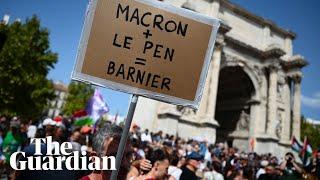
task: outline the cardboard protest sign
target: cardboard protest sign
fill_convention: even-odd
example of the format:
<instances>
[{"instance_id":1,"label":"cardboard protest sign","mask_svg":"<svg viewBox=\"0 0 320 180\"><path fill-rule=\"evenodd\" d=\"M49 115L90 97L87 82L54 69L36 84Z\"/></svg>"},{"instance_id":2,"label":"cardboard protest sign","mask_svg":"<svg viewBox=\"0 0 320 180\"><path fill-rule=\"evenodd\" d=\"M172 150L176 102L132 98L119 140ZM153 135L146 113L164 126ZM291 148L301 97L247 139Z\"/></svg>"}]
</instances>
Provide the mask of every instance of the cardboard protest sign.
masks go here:
<instances>
[{"instance_id":1,"label":"cardboard protest sign","mask_svg":"<svg viewBox=\"0 0 320 180\"><path fill-rule=\"evenodd\" d=\"M78 54L72 78L78 80L86 81L109 88L129 93L136 94L166 102L197 108L200 100L206 74L209 66L218 27L219 27L219 21L211 17L204 16L186 9L179 8L154 0L92 0L86 19Z\"/></svg>"}]
</instances>

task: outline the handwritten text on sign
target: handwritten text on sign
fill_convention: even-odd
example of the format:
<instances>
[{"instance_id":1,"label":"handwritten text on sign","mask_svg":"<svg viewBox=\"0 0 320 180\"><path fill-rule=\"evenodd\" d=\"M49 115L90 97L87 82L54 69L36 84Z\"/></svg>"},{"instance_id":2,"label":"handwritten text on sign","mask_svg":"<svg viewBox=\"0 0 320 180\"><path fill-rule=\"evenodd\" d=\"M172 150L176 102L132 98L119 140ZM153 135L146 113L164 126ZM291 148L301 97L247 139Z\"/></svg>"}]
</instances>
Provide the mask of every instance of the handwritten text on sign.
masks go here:
<instances>
[{"instance_id":1,"label":"handwritten text on sign","mask_svg":"<svg viewBox=\"0 0 320 180\"><path fill-rule=\"evenodd\" d=\"M192 19L133 0L129 1L125 0L98 0L96 6L84 56L81 72L83 74L128 86L166 96L167 95L174 97L191 101L195 100L201 74L207 52L209 42L213 28L217 28L208 24L196 21Z\"/></svg>"}]
</instances>

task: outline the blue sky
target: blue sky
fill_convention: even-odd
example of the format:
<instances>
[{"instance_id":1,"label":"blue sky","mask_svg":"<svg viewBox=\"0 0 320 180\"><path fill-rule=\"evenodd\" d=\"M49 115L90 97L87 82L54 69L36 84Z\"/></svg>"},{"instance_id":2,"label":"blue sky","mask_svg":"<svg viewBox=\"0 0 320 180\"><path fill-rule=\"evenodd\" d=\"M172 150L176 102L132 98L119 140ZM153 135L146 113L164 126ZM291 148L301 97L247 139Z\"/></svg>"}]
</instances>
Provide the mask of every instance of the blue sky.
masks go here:
<instances>
[{"instance_id":1,"label":"blue sky","mask_svg":"<svg viewBox=\"0 0 320 180\"><path fill-rule=\"evenodd\" d=\"M302 83L302 113L307 117L314 119L320 120L320 70L320 52L319 47L320 37L318 33L320 32L320 15L317 8L320 7L320 1L316 0L303 1L299 0L261 0L257 1L239 0L232 0L237 4L254 13L274 22L285 29L289 29L297 33L297 38L294 42L294 53L303 55L311 64L303 69L304 77ZM88 0L56 0L52 1L46 0L0 0L0 17L6 14L10 14L10 21L20 18L23 22L27 18L35 14L40 18L42 25L50 30L50 35L51 49L59 54L59 60L54 69L50 71L48 77L54 80L59 80L65 83L69 83L72 70L75 59L78 44L84 19L85 12ZM115 114L117 111L123 116L125 115L128 107L130 95L124 93L103 89L102 91L105 99L110 107L111 113Z\"/></svg>"}]
</instances>

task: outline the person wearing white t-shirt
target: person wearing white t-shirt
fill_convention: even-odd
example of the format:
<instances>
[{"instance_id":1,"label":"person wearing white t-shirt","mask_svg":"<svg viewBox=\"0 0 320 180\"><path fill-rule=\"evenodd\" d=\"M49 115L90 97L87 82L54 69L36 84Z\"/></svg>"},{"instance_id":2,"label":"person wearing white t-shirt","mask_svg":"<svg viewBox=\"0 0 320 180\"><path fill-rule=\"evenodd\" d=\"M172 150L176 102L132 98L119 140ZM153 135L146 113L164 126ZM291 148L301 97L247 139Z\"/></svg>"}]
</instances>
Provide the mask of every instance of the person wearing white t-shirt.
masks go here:
<instances>
[{"instance_id":1,"label":"person wearing white t-shirt","mask_svg":"<svg viewBox=\"0 0 320 180\"><path fill-rule=\"evenodd\" d=\"M170 164L168 170L168 174L174 178L175 180L179 180L181 175L182 171L179 167L177 167L179 162L179 158L178 153L179 152L175 151L169 156L169 162ZM171 179L170 177L169 179Z\"/></svg>"},{"instance_id":2,"label":"person wearing white t-shirt","mask_svg":"<svg viewBox=\"0 0 320 180\"><path fill-rule=\"evenodd\" d=\"M141 141L143 142L147 142L152 143L152 139L150 134L147 128L144 132L144 133L141 134Z\"/></svg>"},{"instance_id":3,"label":"person wearing white t-shirt","mask_svg":"<svg viewBox=\"0 0 320 180\"><path fill-rule=\"evenodd\" d=\"M204 179L207 180L224 180L224 178L222 174L218 172L221 171L221 163L214 161L211 163L210 163L209 167L210 171L205 172L204 175Z\"/></svg>"}]
</instances>

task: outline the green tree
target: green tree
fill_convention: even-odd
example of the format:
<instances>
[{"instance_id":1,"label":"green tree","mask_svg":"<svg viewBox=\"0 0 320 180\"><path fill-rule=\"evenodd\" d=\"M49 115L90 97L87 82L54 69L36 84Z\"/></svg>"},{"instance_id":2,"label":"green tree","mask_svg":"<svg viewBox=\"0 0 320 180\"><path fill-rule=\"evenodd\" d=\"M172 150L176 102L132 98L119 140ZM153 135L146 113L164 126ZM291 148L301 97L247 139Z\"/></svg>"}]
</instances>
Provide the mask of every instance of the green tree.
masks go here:
<instances>
[{"instance_id":1,"label":"green tree","mask_svg":"<svg viewBox=\"0 0 320 180\"><path fill-rule=\"evenodd\" d=\"M307 137L312 146L313 150L318 148L320 145L320 126L318 125L313 125L307 122L305 117L303 115L301 118L301 139L303 142L304 137Z\"/></svg>"},{"instance_id":2,"label":"green tree","mask_svg":"<svg viewBox=\"0 0 320 180\"><path fill-rule=\"evenodd\" d=\"M50 51L49 34L48 29L41 27L39 20L35 15L24 23L16 22L7 25L0 23L0 113L10 116L17 115L23 118L36 118L40 116L48 104L48 100L54 98L54 92L52 82L46 79L46 77L49 71L57 61L57 54Z\"/></svg>"},{"instance_id":3,"label":"green tree","mask_svg":"<svg viewBox=\"0 0 320 180\"><path fill-rule=\"evenodd\" d=\"M64 114L69 115L73 114L75 111L82 110L85 108L88 101L91 96L93 95L94 91L93 87L92 87L88 84L73 81L73 82L70 83L68 87L68 94L65 105L64 104L63 110Z\"/></svg>"}]
</instances>

